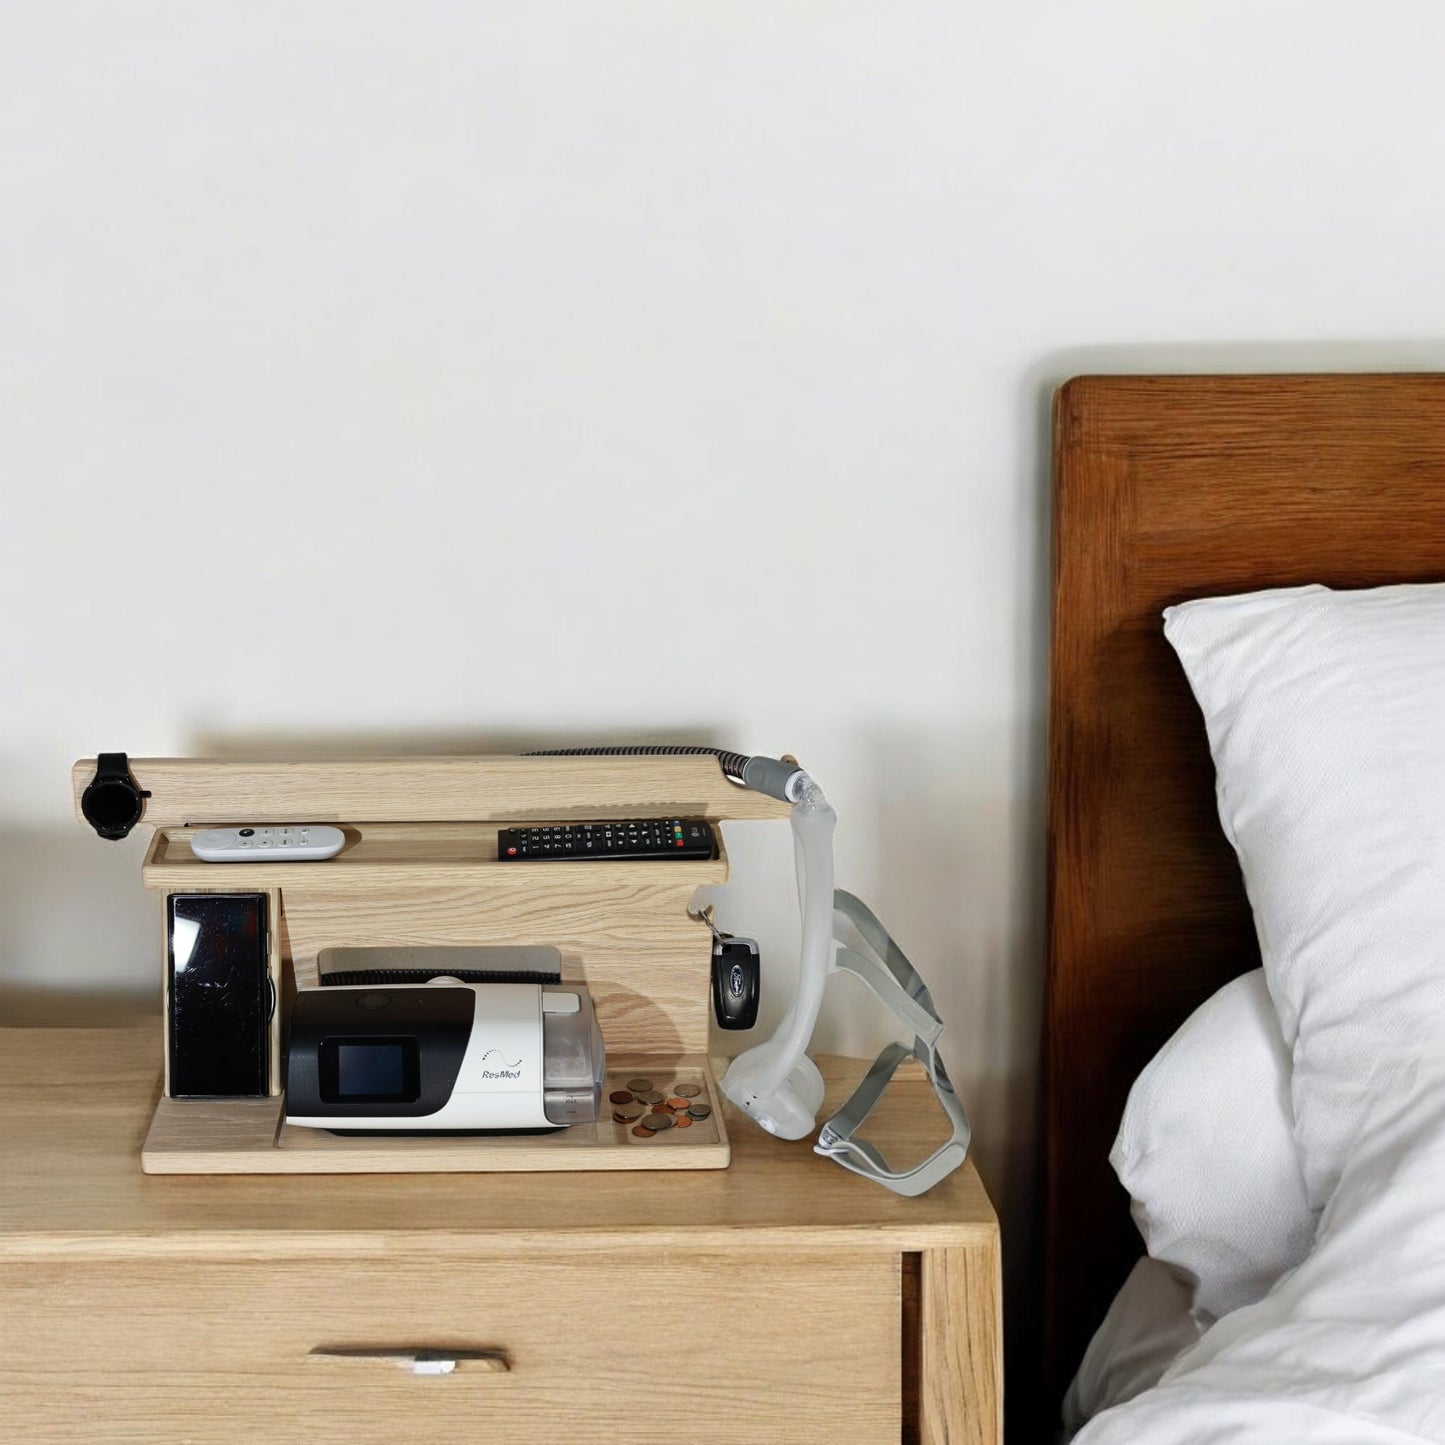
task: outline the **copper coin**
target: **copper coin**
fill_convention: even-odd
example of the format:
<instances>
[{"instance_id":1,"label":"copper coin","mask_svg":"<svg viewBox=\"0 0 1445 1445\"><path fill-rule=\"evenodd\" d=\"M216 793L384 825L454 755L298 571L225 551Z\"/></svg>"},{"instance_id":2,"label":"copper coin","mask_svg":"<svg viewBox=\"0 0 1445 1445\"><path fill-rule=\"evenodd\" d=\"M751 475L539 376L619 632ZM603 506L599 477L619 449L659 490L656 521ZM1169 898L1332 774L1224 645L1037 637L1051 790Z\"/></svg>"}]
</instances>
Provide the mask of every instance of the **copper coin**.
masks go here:
<instances>
[{"instance_id":1,"label":"copper coin","mask_svg":"<svg viewBox=\"0 0 1445 1445\"><path fill-rule=\"evenodd\" d=\"M688 1109L689 1105L687 1099L682 1097L673 1097L666 1100L668 1108L675 1111Z\"/></svg>"},{"instance_id":2,"label":"copper coin","mask_svg":"<svg viewBox=\"0 0 1445 1445\"><path fill-rule=\"evenodd\" d=\"M674 1119L674 1125L678 1128L687 1128L691 1127L694 1121L686 1114L681 1114Z\"/></svg>"},{"instance_id":3,"label":"copper coin","mask_svg":"<svg viewBox=\"0 0 1445 1445\"><path fill-rule=\"evenodd\" d=\"M662 1103L664 1099L663 1094L658 1091L651 1089L643 1091L637 1091L637 1097L639 1101L651 1105L656 1105Z\"/></svg>"},{"instance_id":4,"label":"copper coin","mask_svg":"<svg viewBox=\"0 0 1445 1445\"><path fill-rule=\"evenodd\" d=\"M653 1083L652 1079L639 1077L627 1081L627 1088L635 1093L641 1093L652 1089Z\"/></svg>"},{"instance_id":5,"label":"copper coin","mask_svg":"<svg viewBox=\"0 0 1445 1445\"><path fill-rule=\"evenodd\" d=\"M630 1123L639 1120L645 1112L642 1106L634 1103L617 1107L613 1116L617 1122Z\"/></svg>"},{"instance_id":6,"label":"copper coin","mask_svg":"<svg viewBox=\"0 0 1445 1445\"><path fill-rule=\"evenodd\" d=\"M638 1122L631 1130L632 1135L641 1138L649 1138L653 1137L653 1131Z\"/></svg>"},{"instance_id":7,"label":"copper coin","mask_svg":"<svg viewBox=\"0 0 1445 1445\"><path fill-rule=\"evenodd\" d=\"M633 1099L633 1095L630 1091L624 1090L615 1090L609 1096L610 1102L616 1105L621 1105L630 1103Z\"/></svg>"},{"instance_id":8,"label":"copper coin","mask_svg":"<svg viewBox=\"0 0 1445 1445\"><path fill-rule=\"evenodd\" d=\"M693 1120L702 1120L708 1118L712 1111L710 1106L706 1104L695 1104L690 1106L687 1112Z\"/></svg>"},{"instance_id":9,"label":"copper coin","mask_svg":"<svg viewBox=\"0 0 1445 1445\"><path fill-rule=\"evenodd\" d=\"M674 1126L675 1120L670 1114L654 1113L648 1115L641 1121L643 1125L655 1132L659 1132Z\"/></svg>"},{"instance_id":10,"label":"copper coin","mask_svg":"<svg viewBox=\"0 0 1445 1445\"><path fill-rule=\"evenodd\" d=\"M701 1094L702 1090L700 1086L695 1084L682 1084L675 1086L674 1092L683 1099L691 1099L695 1098Z\"/></svg>"}]
</instances>

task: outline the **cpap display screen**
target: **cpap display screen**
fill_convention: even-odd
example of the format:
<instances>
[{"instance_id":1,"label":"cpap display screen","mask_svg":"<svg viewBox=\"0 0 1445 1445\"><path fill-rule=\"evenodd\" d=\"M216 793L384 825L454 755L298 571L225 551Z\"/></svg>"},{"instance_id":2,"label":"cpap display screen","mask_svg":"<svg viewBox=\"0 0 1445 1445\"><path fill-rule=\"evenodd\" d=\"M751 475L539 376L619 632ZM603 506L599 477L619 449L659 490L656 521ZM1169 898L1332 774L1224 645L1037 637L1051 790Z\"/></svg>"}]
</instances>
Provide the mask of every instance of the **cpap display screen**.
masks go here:
<instances>
[{"instance_id":1,"label":"cpap display screen","mask_svg":"<svg viewBox=\"0 0 1445 1445\"><path fill-rule=\"evenodd\" d=\"M403 1048L402 1044L344 1044L338 1047L338 1089L342 1097L396 1095L403 1089Z\"/></svg>"},{"instance_id":2,"label":"cpap display screen","mask_svg":"<svg viewBox=\"0 0 1445 1445\"><path fill-rule=\"evenodd\" d=\"M340 1104L380 1103L415 1103L419 1097L419 1048L415 1037L400 1038L333 1038L321 1040L320 1049L320 1092L324 1102Z\"/></svg>"}]
</instances>

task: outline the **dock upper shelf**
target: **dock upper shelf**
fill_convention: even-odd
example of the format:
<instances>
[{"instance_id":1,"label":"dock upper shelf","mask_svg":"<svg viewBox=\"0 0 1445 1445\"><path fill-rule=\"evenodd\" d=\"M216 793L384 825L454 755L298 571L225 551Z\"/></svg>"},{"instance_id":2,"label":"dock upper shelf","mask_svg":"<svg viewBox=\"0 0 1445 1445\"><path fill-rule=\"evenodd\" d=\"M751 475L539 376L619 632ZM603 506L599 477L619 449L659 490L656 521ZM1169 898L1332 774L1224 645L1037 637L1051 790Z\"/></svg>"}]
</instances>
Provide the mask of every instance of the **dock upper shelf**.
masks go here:
<instances>
[{"instance_id":1,"label":"dock upper shelf","mask_svg":"<svg viewBox=\"0 0 1445 1445\"><path fill-rule=\"evenodd\" d=\"M309 822L472 823L486 818L504 826L539 817L555 822L652 817L700 817L710 820L787 818L790 805L730 782L714 757L703 755L639 756L550 756L498 755L463 757L406 757L281 761L274 760L130 758L135 784L148 793L143 822L161 828ZM94 758L77 761L71 778L78 817L82 793L95 774Z\"/></svg>"},{"instance_id":2,"label":"dock upper shelf","mask_svg":"<svg viewBox=\"0 0 1445 1445\"><path fill-rule=\"evenodd\" d=\"M480 823L392 823L340 824L347 841L335 858L317 862L283 862L209 863L196 858L190 844L191 828L158 827L142 866L145 885L166 891L294 887L315 891L368 893L390 886L474 884L485 877L488 888L523 888L559 884L596 890L652 884L697 886L727 881L728 865L721 833L717 829L717 856L711 859L594 859L574 861L504 861L497 858L497 832L500 827L543 826L557 819L511 820Z\"/></svg>"}]
</instances>

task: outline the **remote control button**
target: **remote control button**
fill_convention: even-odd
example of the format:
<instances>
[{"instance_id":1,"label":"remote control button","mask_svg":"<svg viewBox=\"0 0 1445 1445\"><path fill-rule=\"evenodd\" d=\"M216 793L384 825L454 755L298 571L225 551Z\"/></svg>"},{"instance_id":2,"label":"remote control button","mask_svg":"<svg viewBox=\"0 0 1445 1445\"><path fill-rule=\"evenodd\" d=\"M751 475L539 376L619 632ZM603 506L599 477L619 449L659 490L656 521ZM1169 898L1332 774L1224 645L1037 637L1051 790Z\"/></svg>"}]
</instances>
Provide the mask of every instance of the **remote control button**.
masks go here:
<instances>
[{"instance_id":1,"label":"remote control button","mask_svg":"<svg viewBox=\"0 0 1445 1445\"><path fill-rule=\"evenodd\" d=\"M239 830L239 836L242 838L249 838L253 836L255 832L255 830L251 828L243 828Z\"/></svg>"}]
</instances>

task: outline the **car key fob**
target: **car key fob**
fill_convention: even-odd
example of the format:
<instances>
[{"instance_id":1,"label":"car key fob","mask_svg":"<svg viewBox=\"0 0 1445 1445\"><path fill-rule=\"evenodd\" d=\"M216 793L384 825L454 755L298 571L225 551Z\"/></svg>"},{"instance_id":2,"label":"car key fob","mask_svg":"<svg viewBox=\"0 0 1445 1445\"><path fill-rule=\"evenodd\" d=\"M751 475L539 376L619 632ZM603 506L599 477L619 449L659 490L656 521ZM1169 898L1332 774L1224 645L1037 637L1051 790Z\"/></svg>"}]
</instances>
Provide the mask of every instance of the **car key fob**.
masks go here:
<instances>
[{"instance_id":1,"label":"car key fob","mask_svg":"<svg viewBox=\"0 0 1445 1445\"><path fill-rule=\"evenodd\" d=\"M714 1014L719 1027L725 1030L746 1030L755 1026L759 1010L761 972L758 945L754 940L722 935L714 939L712 959L712 986Z\"/></svg>"}]
</instances>

